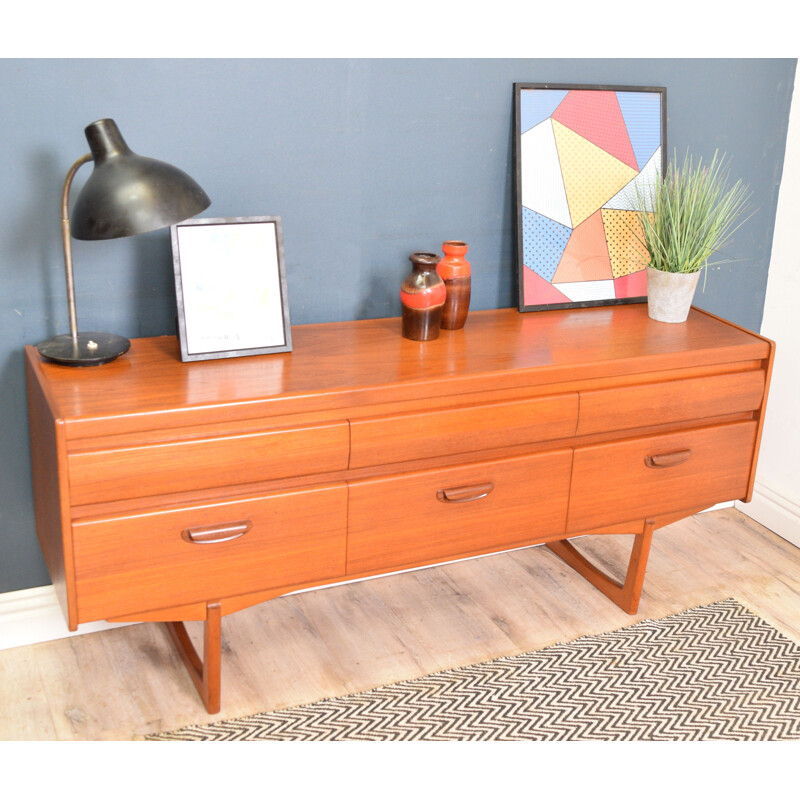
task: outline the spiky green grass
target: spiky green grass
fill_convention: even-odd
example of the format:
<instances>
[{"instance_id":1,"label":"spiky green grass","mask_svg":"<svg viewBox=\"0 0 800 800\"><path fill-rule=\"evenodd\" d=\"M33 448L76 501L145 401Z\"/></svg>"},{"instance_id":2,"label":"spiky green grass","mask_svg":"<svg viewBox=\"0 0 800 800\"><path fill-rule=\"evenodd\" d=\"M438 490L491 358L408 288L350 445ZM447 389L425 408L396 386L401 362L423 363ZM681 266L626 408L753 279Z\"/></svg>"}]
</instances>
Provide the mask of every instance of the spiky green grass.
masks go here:
<instances>
[{"instance_id":1,"label":"spiky green grass","mask_svg":"<svg viewBox=\"0 0 800 800\"><path fill-rule=\"evenodd\" d=\"M637 216L641 225L641 235L637 234L648 255L648 262L651 267L666 272L693 273L711 264L724 263L732 259L710 261L711 257L720 251L749 216L742 218L751 196L747 186L740 181L731 184L725 157L715 153L710 163L704 163L702 159L695 161L687 152L682 164L670 163L664 176L658 175L656 183L648 192L639 194Z\"/></svg>"}]
</instances>

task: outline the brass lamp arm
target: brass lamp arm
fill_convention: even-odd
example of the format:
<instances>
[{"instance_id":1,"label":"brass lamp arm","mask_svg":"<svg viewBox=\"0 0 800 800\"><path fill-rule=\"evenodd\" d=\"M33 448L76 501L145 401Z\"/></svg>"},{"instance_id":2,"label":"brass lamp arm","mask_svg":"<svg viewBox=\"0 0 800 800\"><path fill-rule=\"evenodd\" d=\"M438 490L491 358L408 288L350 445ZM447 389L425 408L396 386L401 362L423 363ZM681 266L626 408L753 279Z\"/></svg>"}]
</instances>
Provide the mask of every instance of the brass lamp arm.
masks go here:
<instances>
[{"instance_id":1,"label":"brass lamp arm","mask_svg":"<svg viewBox=\"0 0 800 800\"><path fill-rule=\"evenodd\" d=\"M72 182L77 171L84 164L94 160L92 154L86 154L76 161L69 170L65 179L62 195L62 239L63 243L69 316L70 336L76 342L78 337L77 317L74 284L72 254L71 235L69 215L69 195Z\"/></svg>"}]
</instances>

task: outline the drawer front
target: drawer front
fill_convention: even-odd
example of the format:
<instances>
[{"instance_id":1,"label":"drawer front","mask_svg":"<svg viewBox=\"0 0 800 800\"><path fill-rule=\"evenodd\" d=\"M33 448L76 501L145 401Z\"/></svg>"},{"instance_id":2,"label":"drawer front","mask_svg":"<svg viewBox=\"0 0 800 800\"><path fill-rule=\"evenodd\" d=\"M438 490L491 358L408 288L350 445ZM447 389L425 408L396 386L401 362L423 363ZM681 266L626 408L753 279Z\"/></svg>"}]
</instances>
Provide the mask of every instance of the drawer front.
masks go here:
<instances>
[{"instance_id":1,"label":"drawer front","mask_svg":"<svg viewBox=\"0 0 800 800\"><path fill-rule=\"evenodd\" d=\"M569 437L575 433L578 410L578 394L572 393L549 397L463 407L352 421L351 426L351 467L356 468L509 446Z\"/></svg>"},{"instance_id":2,"label":"drawer front","mask_svg":"<svg viewBox=\"0 0 800 800\"><path fill-rule=\"evenodd\" d=\"M73 505L133 498L210 488L347 469L349 439L347 422L331 424L279 429L251 434L228 436L153 445L73 453L68 456L71 498Z\"/></svg>"},{"instance_id":3,"label":"drawer front","mask_svg":"<svg viewBox=\"0 0 800 800\"><path fill-rule=\"evenodd\" d=\"M642 427L654 424L665 424L757 410L761 406L765 385L765 374L762 369L745 372L602 390L580 392L580 411L577 434L581 435Z\"/></svg>"},{"instance_id":4,"label":"drawer front","mask_svg":"<svg viewBox=\"0 0 800 800\"><path fill-rule=\"evenodd\" d=\"M575 449L567 531L573 533L615 523L643 519L647 516L693 508L739 498L746 494L755 444L757 423L741 422L651 437L645 437Z\"/></svg>"},{"instance_id":5,"label":"drawer front","mask_svg":"<svg viewBox=\"0 0 800 800\"><path fill-rule=\"evenodd\" d=\"M532 456L484 462L464 467L422 471L401 476L359 481L350 484L350 508L347 569L349 574L405 567L492 550L523 546L540 536L564 531L572 454L570 450L559 450Z\"/></svg>"},{"instance_id":6,"label":"drawer front","mask_svg":"<svg viewBox=\"0 0 800 800\"><path fill-rule=\"evenodd\" d=\"M260 498L123 517L83 521L73 526L75 566L79 622L90 621L201 601L211 601L250 592L343 576L345 572L347 484L332 484L327 487L269 495Z\"/></svg>"}]
</instances>

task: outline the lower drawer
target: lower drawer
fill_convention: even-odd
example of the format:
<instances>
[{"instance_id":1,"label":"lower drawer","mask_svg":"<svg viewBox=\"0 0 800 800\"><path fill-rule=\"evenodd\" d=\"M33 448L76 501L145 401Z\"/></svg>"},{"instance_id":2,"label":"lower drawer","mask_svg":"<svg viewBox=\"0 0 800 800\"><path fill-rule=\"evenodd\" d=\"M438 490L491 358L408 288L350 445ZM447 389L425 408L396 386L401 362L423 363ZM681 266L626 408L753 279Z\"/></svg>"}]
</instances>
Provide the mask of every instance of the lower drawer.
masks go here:
<instances>
[{"instance_id":1,"label":"lower drawer","mask_svg":"<svg viewBox=\"0 0 800 800\"><path fill-rule=\"evenodd\" d=\"M209 601L266 589L343 576L345 572L347 492L346 484L333 484L326 487L267 495L262 497L130 516L81 521L73 526L75 565L79 623L201 601Z\"/></svg>"},{"instance_id":2,"label":"lower drawer","mask_svg":"<svg viewBox=\"0 0 800 800\"><path fill-rule=\"evenodd\" d=\"M523 546L543 535L564 532L572 455L571 450L563 449L532 456L490 461L442 470L429 470L398 476L352 482L350 486L350 504L347 572L352 574L413 566L488 551Z\"/></svg>"},{"instance_id":3,"label":"lower drawer","mask_svg":"<svg viewBox=\"0 0 800 800\"><path fill-rule=\"evenodd\" d=\"M647 516L705 506L742 497L747 491L758 423L748 421L578 448L575 453L567 530L572 533L621 522L643 519Z\"/></svg>"}]
</instances>

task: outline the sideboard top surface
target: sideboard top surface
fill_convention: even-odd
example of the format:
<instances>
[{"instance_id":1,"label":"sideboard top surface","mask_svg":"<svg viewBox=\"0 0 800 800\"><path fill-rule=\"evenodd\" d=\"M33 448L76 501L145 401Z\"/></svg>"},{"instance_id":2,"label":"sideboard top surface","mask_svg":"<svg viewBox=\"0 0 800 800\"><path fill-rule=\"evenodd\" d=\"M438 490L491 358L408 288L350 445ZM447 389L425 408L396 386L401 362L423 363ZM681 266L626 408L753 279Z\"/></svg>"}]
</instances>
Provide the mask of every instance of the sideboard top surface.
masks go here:
<instances>
[{"instance_id":1,"label":"sideboard top surface","mask_svg":"<svg viewBox=\"0 0 800 800\"><path fill-rule=\"evenodd\" d=\"M25 348L32 367L47 388L56 418L72 421L126 416L134 429L136 416L223 406L252 405L251 413L284 413L282 401L291 401L292 411L313 411L369 403L415 400L463 392L490 391L516 385L536 385L766 358L770 345L761 337L693 308L685 324L670 325L649 320L645 304L526 313L510 309L471 312L464 330L442 332L437 340L421 343L401 338L399 318L294 326L292 353L181 363L177 339L173 336L133 339L129 353L101 367L70 368L42 360L33 346Z\"/></svg>"}]
</instances>

